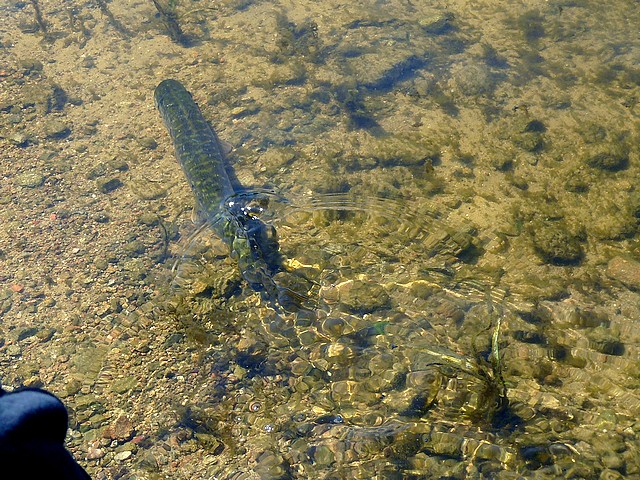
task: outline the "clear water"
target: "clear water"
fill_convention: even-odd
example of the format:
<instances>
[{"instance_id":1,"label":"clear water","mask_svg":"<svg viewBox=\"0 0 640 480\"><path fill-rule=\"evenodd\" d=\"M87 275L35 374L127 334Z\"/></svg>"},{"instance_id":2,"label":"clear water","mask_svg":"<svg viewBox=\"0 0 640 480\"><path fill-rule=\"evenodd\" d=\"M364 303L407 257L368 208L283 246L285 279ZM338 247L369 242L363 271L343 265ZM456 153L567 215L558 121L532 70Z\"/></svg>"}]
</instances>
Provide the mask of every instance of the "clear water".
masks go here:
<instances>
[{"instance_id":1,"label":"clear water","mask_svg":"<svg viewBox=\"0 0 640 480\"><path fill-rule=\"evenodd\" d=\"M639 5L635 2L541 2L504 6L504 2L370 3L176 2L176 14L185 36L181 45L172 41L152 2L70 3L39 2L47 32L38 30L30 2L1 6L0 136L3 147L0 246L2 332L0 373L3 386L40 385L63 397L72 414L68 446L94 478L631 478L639 475L637 366L639 306L638 191ZM234 147L229 157L238 182L248 187L277 191L263 219L275 226L289 268L277 280L306 290L312 303L297 312L280 311L245 285L222 244L207 229L195 234L190 212L193 200L152 99L153 88L165 77L184 82L221 138Z\"/></svg>"}]
</instances>

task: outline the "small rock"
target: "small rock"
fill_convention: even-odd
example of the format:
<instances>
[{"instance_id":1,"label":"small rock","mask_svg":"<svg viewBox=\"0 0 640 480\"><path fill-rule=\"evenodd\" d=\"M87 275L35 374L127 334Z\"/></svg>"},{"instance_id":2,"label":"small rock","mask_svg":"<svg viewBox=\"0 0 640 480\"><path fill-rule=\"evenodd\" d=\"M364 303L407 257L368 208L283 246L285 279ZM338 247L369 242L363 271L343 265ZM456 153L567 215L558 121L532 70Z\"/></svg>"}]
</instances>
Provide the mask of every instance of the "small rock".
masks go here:
<instances>
[{"instance_id":1,"label":"small rock","mask_svg":"<svg viewBox=\"0 0 640 480\"><path fill-rule=\"evenodd\" d=\"M580 263L585 255L581 245L581 239L574 235L570 234L562 223L541 223L532 228L533 238L533 242L536 252L545 263L556 265L575 265Z\"/></svg>"},{"instance_id":2,"label":"small rock","mask_svg":"<svg viewBox=\"0 0 640 480\"><path fill-rule=\"evenodd\" d=\"M131 457L132 453L131 451L123 451L118 453L113 458L118 461L123 461Z\"/></svg>"},{"instance_id":3,"label":"small rock","mask_svg":"<svg viewBox=\"0 0 640 480\"><path fill-rule=\"evenodd\" d=\"M157 148L158 145L156 140L153 137L147 136L138 139L138 143L144 148L149 150L153 150Z\"/></svg>"},{"instance_id":4,"label":"small rock","mask_svg":"<svg viewBox=\"0 0 640 480\"><path fill-rule=\"evenodd\" d=\"M159 216L150 212L143 212L138 219L138 223L149 227L158 225L160 221Z\"/></svg>"},{"instance_id":5,"label":"small rock","mask_svg":"<svg viewBox=\"0 0 640 480\"><path fill-rule=\"evenodd\" d=\"M57 119L53 119L46 122L44 126L44 133L47 138L56 139L64 138L70 134L71 130L68 124Z\"/></svg>"},{"instance_id":6,"label":"small rock","mask_svg":"<svg viewBox=\"0 0 640 480\"><path fill-rule=\"evenodd\" d=\"M126 376L126 377L115 379L111 385L110 390L116 393L123 394L129 391L134 388L137 384L137 379L132 376Z\"/></svg>"},{"instance_id":7,"label":"small rock","mask_svg":"<svg viewBox=\"0 0 640 480\"><path fill-rule=\"evenodd\" d=\"M17 345L9 345L7 348L6 352L9 356L16 357L21 355L21 350L19 346Z\"/></svg>"},{"instance_id":8,"label":"small rock","mask_svg":"<svg viewBox=\"0 0 640 480\"><path fill-rule=\"evenodd\" d=\"M102 193L109 193L121 187L123 184L118 178L112 177L114 178L101 178L96 181L98 188Z\"/></svg>"},{"instance_id":9,"label":"small rock","mask_svg":"<svg viewBox=\"0 0 640 480\"><path fill-rule=\"evenodd\" d=\"M626 169L629 163L629 156L627 147L623 144L606 144L595 147L594 151L590 151L585 154L583 158L586 164L593 168L608 171L618 171Z\"/></svg>"},{"instance_id":10,"label":"small rock","mask_svg":"<svg viewBox=\"0 0 640 480\"><path fill-rule=\"evenodd\" d=\"M629 288L635 290L640 290L640 262L622 256L618 256L611 259L608 264L606 273L609 277L621 282Z\"/></svg>"},{"instance_id":11,"label":"small rock","mask_svg":"<svg viewBox=\"0 0 640 480\"><path fill-rule=\"evenodd\" d=\"M110 425L103 431L103 437L122 442L128 441L133 437L135 430L132 422L126 415L122 414Z\"/></svg>"},{"instance_id":12,"label":"small rock","mask_svg":"<svg viewBox=\"0 0 640 480\"><path fill-rule=\"evenodd\" d=\"M23 187L30 188L35 188L39 187L43 184L45 180L45 176L37 172L27 172L16 176L16 184Z\"/></svg>"},{"instance_id":13,"label":"small rock","mask_svg":"<svg viewBox=\"0 0 640 480\"><path fill-rule=\"evenodd\" d=\"M122 172L128 171L129 170L129 166L127 162L122 158L117 157L109 161L108 164L112 169Z\"/></svg>"},{"instance_id":14,"label":"small rock","mask_svg":"<svg viewBox=\"0 0 640 480\"><path fill-rule=\"evenodd\" d=\"M339 297L341 302L353 313L369 313L388 305L390 299L384 288L377 283L355 280L351 282L345 282L340 290Z\"/></svg>"},{"instance_id":15,"label":"small rock","mask_svg":"<svg viewBox=\"0 0 640 480\"><path fill-rule=\"evenodd\" d=\"M17 339L19 341L21 341L32 336L37 334L39 330L38 329L37 327L28 327L23 329L22 329L18 332Z\"/></svg>"},{"instance_id":16,"label":"small rock","mask_svg":"<svg viewBox=\"0 0 640 480\"><path fill-rule=\"evenodd\" d=\"M8 138L9 142L17 146L21 147L25 147L33 142L33 138L31 134L26 133L22 132L17 132L12 134Z\"/></svg>"},{"instance_id":17,"label":"small rock","mask_svg":"<svg viewBox=\"0 0 640 480\"><path fill-rule=\"evenodd\" d=\"M85 457L88 461L100 459L104 457L106 452L103 449L94 447L90 447L87 451L86 457Z\"/></svg>"}]
</instances>

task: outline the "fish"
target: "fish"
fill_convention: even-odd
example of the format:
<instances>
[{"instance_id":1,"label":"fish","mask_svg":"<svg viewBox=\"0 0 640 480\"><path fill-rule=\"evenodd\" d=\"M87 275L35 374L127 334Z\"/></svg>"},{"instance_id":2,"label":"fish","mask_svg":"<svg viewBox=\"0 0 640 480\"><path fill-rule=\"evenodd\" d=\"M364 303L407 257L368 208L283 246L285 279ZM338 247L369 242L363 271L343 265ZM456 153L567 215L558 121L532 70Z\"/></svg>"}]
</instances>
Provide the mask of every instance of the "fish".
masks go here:
<instances>
[{"instance_id":1,"label":"fish","mask_svg":"<svg viewBox=\"0 0 640 480\"><path fill-rule=\"evenodd\" d=\"M154 92L154 100L175 147L175 155L189 183L195 198L198 219L208 221L215 225L218 218L222 219L226 212L221 208L224 201L236 193L230 180L226 168L226 159L217 135L207 122L191 95L181 83L172 79L162 80Z\"/></svg>"},{"instance_id":2,"label":"fish","mask_svg":"<svg viewBox=\"0 0 640 480\"><path fill-rule=\"evenodd\" d=\"M273 276L285 270L275 227L264 222L260 217L268 207L268 196L232 183L228 174L229 165L217 135L205 118L189 92L178 80L166 79L159 83L154 92L155 104L174 144L175 154L194 195L196 218L198 222L212 229L230 248L230 255L236 259L241 275L253 290L263 293L266 299L287 309L297 306L302 306L307 299L306 295L277 284Z\"/></svg>"}]
</instances>

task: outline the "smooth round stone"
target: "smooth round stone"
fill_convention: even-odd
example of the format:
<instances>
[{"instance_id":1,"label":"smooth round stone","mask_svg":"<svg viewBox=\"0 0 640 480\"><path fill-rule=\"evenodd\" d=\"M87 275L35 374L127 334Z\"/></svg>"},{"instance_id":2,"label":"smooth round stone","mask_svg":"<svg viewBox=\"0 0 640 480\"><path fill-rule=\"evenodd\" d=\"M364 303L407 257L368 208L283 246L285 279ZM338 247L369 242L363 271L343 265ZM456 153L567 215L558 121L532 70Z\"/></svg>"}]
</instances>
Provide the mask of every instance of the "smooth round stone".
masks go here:
<instances>
[{"instance_id":1,"label":"smooth round stone","mask_svg":"<svg viewBox=\"0 0 640 480\"><path fill-rule=\"evenodd\" d=\"M30 188L36 188L44 184L45 176L37 172L26 172L16 176L16 184L23 187Z\"/></svg>"}]
</instances>

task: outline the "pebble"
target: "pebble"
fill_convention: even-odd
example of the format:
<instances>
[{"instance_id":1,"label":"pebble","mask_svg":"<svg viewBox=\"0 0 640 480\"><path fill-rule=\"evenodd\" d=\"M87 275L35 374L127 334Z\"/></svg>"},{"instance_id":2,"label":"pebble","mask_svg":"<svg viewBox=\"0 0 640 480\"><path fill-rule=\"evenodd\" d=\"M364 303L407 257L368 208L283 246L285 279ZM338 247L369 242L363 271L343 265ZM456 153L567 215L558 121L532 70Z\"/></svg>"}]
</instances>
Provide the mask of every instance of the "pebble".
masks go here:
<instances>
[{"instance_id":1,"label":"pebble","mask_svg":"<svg viewBox=\"0 0 640 480\"><path fill-rule=\"evenodd\" d=\"M352 313L369 313L374 311L387 305L390 299L383 287L378 284L370 282L366 282L359 280L355 280L351 282L344 282L340 291L340 300Z\"/></svg>"},{"instance_id":2,"label":"pebble","mask_svg":"<svg viewBox=\"0 0 640 480\"><path fill-rule=\"evenodd\" d=\"M640 262L631 259L626 257L618 256L611 259L608 264L606 273L609 277L619 281L628 287L634 290L640 290Z\"/></svg>"},{"instance_id":3,"label":"pebble","mask_svg":"<svg viewBox=\"0 0 640 480\"><path fill-rule=\"evenodd\" d=\"M538 223L533 230L533 242L536 252L545 263L555 265L575 265L580 263L585 255L579 238L568 233L564 224L558 223Z\"/></svg>"},{"instance_id":4,"label":"pebble","mask_svg":"<svg viewBox=\"0 0 640 480\"><path fill-rule=\"evenodd\" d=\"M30 188L36 188L44 184L45 176L37 172L26 172L16 176L16 184L23 187Z\"/></svg>"},{"instance_id":5,"label":"pebble","mask_svg":"<svg viewBox=\"0 0 640 480\"><path fill-rule=\"evenodd\" d=\"M110 178L101 178L96 181L98 188L102 193L108 193L113 191L117 189L123 185L123 184L118 178L112 177Z\"/></svg>"},{"instance_id":6,"label":"pebble","mask_svg":"<svg viewBox=\"0 0 640 480\"><path fill-rule=\"evenodd\" d=\"M25 147L32 142L32 137L30 134L19 132L10 135L8 139L12 144L21 147Z\"/></svg>"},{"instance_id":7,"label":"pebble","mask_svg":"<svg viewBox=\"0 0 640 480\"><path fill-rule=\"evenodd\" d=\"M109 167L115 170L122 172L128 171L129 169L129 165L124 159L119 157L114 158L108 162Z\"/></svg>"},{"instance_id":8,"label":"pebble","mask_svg":"<svg viewBox=\"0 0 640 480\"><path fill-rule=\"evenodd\" d=\"M155 138L149 136L145 136L138 139L138 143L144 148L149 150L153 150L157 148L158 144Z\"/></svg>"},{"instance_id":9,"label":"pebble","mask_svg":"<svg viewBox=\"0 0 640 480\"><path fill-rule=\"evenodd\" d=\"M93 460L97 460L102 458L104 457L106 452L103 449L94 447L89 447L85 458L89 461Z\"/></svg>"},{"instance_id":10,"label":"pebble","mask_svg":"<svg viewBox=\"0 0 640 480\"><path fill-rule=\"evenodd\" d=\"M39 330L37 327L27 327L20 329L17 334L17 341L21 341L37 334Z\"/></svg>"},{"instance_id":11,"label":"pebble","mask_svg":"<svg viewBox=\"0 0 640 480\"><path fill-rule=\"evenodd\" d=\"M16 357L21 355L21 350L19 346L17 345L9 345L7 348L6 353L10 356Z\"/></svg>"},{"instance_id":12,"label":"pebble","mask_svg":"<svg viewBox=\"0 0 640 480\"><path fill-rule=\"evenodd\" d=\"M103 437L122 442L129 440L133 437L135 430L132 422L126 415L122 414L110 425L106 428L103 433Z\"/></svg>"},{"instance_id":13,"label":"pebble","mask_svg":"<svg viewBox=\"0 0 640 480\"><path fill-rule=\"evenodd\" d=\"M131 457L132 453L131 451L123 451L118 453L113 458L118 461L123 461Z\"/></svg>"},{"instance_id":14,"label":"pebble","mask_svg":"<svg viewBox=\"0 0 640 480\"><path fill-rule=\"evenodd\" d=\"M57 119L52 119L54 120L47 121L44 126L44 133L47 138L56 139L63 138L68 135L71 131L69 125Z\"/></svg>"},{"instance_id":15,"label":"pebble","mask_svg":"<svg viewBox=\"0 0 640 480\"><path fill-rule=\"evenodd\" d=\"M594 168L607 171L619 171L627 168L629 161L628 151L625 145L615 144L605 145L598 146L595 152L590 151L585 153L584 158L585 163L591 167Z\"/></svg>"},{"instance_id":16,"label":"pebble","mask_svg":"<svg viewBox=\"0 0 640 480\"><path fill-rule=\"evenodd\" d=\"M111 385L110 390L116 393L123 394L134 388L137 384L137 379L133 376L126 376L122 378L115 379Z\"/></svg>"}]
</instances>

